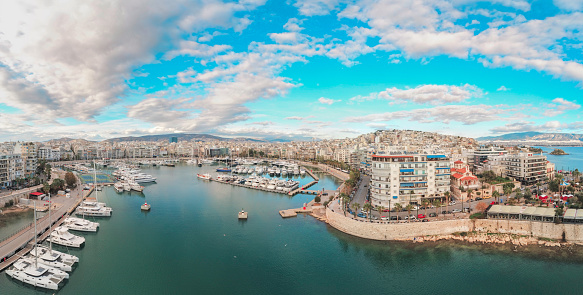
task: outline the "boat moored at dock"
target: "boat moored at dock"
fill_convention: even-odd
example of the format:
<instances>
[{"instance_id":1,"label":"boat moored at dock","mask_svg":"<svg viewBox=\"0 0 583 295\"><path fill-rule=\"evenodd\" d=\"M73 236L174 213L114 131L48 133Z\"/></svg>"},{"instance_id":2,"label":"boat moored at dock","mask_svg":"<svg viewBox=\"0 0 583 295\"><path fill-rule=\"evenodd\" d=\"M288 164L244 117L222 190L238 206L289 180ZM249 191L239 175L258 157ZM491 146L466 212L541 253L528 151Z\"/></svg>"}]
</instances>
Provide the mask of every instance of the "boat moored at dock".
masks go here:
<instances>
[{"instance_id":1,"label":"boat moored at dock","mask_svg":"<svg viewBox=\"0 0 583 295\"><path fill-rule=\"evenodd\" d=\"M64 227L65 226L60 226L55 229L50 235L48 239L50 242L64 246L71 247L80 248L85 242L85 238L78 236L72 234L68 232L68 228Z\"/></svg>"}]
</instances>

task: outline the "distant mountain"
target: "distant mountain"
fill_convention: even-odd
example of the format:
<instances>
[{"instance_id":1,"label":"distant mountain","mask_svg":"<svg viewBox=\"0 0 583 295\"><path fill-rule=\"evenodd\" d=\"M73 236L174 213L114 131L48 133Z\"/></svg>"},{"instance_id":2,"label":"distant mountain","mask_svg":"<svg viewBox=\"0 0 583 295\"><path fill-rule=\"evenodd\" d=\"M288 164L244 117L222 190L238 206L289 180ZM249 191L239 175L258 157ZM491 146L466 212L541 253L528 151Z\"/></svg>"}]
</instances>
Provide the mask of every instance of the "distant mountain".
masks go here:
<instances>
[{"instance_id":1,"label":"distant mountain","mask_svg":"<svg viewBox=\"0 0 583 295\"><path fill-rule=\"evenodd\" d=\"M503 135L498 136L482 137L476 139L479 141L527 141L556 142L583 141L583 134L556 133L529 132L522 132L520 133L511 133Z\"/></svg>"},{"instance_id":2,"label":"distant mountain","mask_svg":"<svg viewBox=\"0 0 583 295\"><path fill-rule=\"evenodd\" d=\"M264 140L260 140L251 138L227 138L206 134L194 134L177 133L173 134L149 135L134 137L133 136L127 137L123 137L107 139L106 141L114 142L129 141L168 141L172 137L177 137L177 141L188 141L195 140L200 141L210 141L214 140L225 141L245 141L264 142Z\"/></svg>"}]
</instances>

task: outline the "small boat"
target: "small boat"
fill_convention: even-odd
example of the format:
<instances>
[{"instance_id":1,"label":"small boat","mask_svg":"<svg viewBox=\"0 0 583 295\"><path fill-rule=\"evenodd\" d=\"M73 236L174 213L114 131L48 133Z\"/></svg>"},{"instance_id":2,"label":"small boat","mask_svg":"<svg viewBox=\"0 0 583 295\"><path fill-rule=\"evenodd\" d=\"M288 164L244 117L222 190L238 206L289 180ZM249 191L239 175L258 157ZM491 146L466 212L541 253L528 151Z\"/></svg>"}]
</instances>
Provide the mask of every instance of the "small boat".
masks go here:
<instances>
[{"instance_id":1,"label":"small boat","mask_svg":"<svg viewBox=\"0 0 583 295\"><path fill-rule=\"evenodd\" d=\"M232 170L230 168L226 167L220 167L222 168L217 168L216 171L219 172L231 172Z\"/></svg>"},{"instance_id":2,"label":"small boat","mask_svg":"<svg viewBox=\"0 0 583 295\"><path fill-rule=\"evenodd\" d=\"M147 202L142 205L141 206L141 210L148 211L150 210L151 206L150 204L147 204Z\"/></svg>"},{"instance_id":3,"label":"small boat","mask_svg":"<svg viewBox=\"0 0 583 295\"><path fill-rule=\"evenodd\" d=\"M197 177L203 179L207 180L211 180L212 179L211 175L207 173L208 174L197 174Z\"/></svg>"},{"instance_id":4,"label":"small boat","mask_svg":"<svg viewBox=\"0 0 583 295\"><path fill-rule=\"evenodd\" d=\"M238 214L238 219L247 219L248 217L248 212L246 212L243 210L241 210Z\"/></svg>"},{"instance_id":5,"label":"small boat","mask_svg":"<svg viewBox=\"0 0 583 295\"><path fill-rule=\"evenodd\" d=\"M114 185L114 190L115 188L116 192L120 193L124 191L124 186L122 182L116 182Z\"/></svg>"}]
</instances>

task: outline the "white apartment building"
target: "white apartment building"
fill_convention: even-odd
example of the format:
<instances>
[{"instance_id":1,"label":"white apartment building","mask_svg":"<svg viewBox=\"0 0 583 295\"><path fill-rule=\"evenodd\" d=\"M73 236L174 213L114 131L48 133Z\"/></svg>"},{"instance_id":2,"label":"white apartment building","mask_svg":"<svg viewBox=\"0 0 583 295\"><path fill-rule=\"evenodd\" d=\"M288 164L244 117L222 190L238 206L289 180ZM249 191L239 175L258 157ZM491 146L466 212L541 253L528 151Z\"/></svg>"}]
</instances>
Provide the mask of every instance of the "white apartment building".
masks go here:
<instances>
[{"instance_id":1,"label":"white apartment building","mask_svg":"<svg viewBox=\"0 0 583 295\"><path fill-rule=\"evenodd\" d=\"M371 199L372 206L383 206L392 209L397 202L404 207L410 203L414 205L420 204L423 199L443 198L445 192L450 190L450 159L445 155L411 154L393 152L389 154L372 155Z\"/></svg>"},{"instance_id":2,"label":"white apartment building","mask_svg":"<svg viewBox=\"0 0 583 295\"><path fill-rule=\"evenodd\" d=\"M508 177L512 177L524 184L533 184L544 179L547 175L547 157L541 154L523 153L507 155L504 160L506 168L506 173Z\"/></svg>"}]
</instances>

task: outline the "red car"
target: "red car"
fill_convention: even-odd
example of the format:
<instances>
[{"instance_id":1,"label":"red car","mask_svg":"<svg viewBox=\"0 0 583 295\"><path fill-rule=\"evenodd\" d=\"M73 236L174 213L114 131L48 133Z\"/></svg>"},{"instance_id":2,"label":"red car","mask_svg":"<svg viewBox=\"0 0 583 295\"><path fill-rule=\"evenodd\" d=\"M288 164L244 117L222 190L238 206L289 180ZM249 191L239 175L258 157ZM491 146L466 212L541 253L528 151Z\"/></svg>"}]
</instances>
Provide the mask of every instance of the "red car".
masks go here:
<instances>
[{"instance_id":1,"label":"red car","mask_svg":"<svg viewBox=\"0 0 583 295\"><path fill-rule=\"evenodd\" d=\"M383 209L382 212L390 212L390 209Z\"/></svg>"},{"instance_id":2,"label":"red car","mask_svg":"<svg viewBox=\"0 0 583 295\"><path fill-rule=\"evenodd\" d=\"M419 219L426 218L426 215L422 214L418 214L417 218Z\"/></svg>"}]
</instances>

